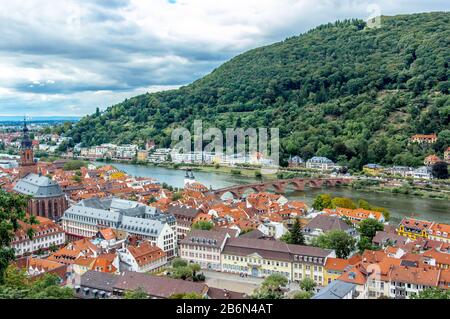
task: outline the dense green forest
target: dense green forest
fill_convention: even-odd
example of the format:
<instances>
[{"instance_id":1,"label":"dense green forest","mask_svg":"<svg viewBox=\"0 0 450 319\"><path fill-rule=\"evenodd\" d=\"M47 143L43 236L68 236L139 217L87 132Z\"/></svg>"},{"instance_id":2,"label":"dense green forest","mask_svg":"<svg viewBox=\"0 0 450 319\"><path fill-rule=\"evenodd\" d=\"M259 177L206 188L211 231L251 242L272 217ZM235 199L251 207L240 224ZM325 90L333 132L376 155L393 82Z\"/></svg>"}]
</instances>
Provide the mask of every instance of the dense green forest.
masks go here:
<instances>
[{"instance_id":1,"label":"dense green forest","mask_svg":"<svg viewBox=\"0 0 450 319\"><path fill-rule=\"evenodd\" d=\"M192 127L194 119L204 119L204 127L213 126L223 129L230 127L279 127L282 140L282 156L297 155L308 158L314 155L324 156L355 169L369 162L416 166L422 163L424 156L433 153L441 155L450 142L450 86L449 75L450 53L450 13L422 13L381 18L381 28L370 28L362 20L348 20L322 25L299 36L292 37L278 43L248 51L225 63L210 74L180 89L137 96L84 118L67 132L76 143L81 142L85 145L94 145L107 142L126 143L141 143L152 138L162 147L171 145L171 130L180 125ZM439 141L428 147L409 144L409 137L417 133L437 133Z\"/></svg>"}]
</instances>

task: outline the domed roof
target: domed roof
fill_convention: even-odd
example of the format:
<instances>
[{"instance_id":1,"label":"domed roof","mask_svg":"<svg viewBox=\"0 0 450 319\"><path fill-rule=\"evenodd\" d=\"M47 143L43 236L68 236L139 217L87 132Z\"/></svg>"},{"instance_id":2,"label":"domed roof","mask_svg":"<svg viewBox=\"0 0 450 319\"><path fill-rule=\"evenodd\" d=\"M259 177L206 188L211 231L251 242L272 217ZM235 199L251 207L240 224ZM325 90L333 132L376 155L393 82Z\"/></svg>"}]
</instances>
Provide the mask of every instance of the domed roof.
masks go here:
<instances>
[{"instance_id":1,"label":"domed roof","mask_svg":"<svg viewBox=\"0 0 450 319\"><path fill-rule=\"evenodd\" d=\"M60 187L56 182L45 176L40 175L31 173L18 181L15 186L13 190L19 193L26 195L30 195L36 198L40 198L55 197L64 195Z\"/></svg>"}]
</instances>

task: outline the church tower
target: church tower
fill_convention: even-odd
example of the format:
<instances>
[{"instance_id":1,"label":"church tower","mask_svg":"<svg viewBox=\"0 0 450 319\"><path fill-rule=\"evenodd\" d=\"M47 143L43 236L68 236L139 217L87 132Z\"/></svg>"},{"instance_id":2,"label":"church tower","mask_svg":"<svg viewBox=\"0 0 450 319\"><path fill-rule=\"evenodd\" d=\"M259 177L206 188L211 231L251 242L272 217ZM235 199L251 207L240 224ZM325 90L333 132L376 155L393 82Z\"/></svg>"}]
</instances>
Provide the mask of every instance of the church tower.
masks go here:
<instances>
[{"instance_id":1,"label":"church tower","mask_svg":"<svg viewBox=\"0 0 450 319\"><path fill-rule=\"evenodd\" d=\"M24 117L23 135L21 143L20 152L21 159L20 160L19 177L22 178L28 174L33 173L37 174L37 164L34 160L33 148L32 141L30 138L28 129L26 124L26 120Z\"/></svg>"}]
</instances>

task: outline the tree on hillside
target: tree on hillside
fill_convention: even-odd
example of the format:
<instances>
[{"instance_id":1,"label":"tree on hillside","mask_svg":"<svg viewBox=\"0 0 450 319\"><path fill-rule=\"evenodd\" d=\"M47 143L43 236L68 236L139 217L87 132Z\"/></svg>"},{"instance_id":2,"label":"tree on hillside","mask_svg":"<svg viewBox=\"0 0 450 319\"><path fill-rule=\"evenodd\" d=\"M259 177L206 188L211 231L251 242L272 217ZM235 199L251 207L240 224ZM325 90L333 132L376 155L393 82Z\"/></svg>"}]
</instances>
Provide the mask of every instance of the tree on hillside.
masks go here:
<instances>
[{"instance_id":1,"label":"tree on hillside","mask_svg":"<svg viewBox=\"0 0 450 319\"><path fill-rule=\"evenodd\" d=\"M437 162L432 166L432 170L431 172L433 177L439 179L447 179L449 178L448 165L446 162Z\"/></svg>"},{"instance_id":2,"label":"tree on hillside","mask_svg":"<svg viewBox=\"0 0 450 319\"><path fill-rule=\"evenodd\" d=\"M355 248L356 240L351 236L344 231L340 230L333 230L324 234L323 234L318 237L313 239L312 246L314 246L326 249L331 249L335 250L337 257L346 259Z\"/></svg>"}]
</instances>

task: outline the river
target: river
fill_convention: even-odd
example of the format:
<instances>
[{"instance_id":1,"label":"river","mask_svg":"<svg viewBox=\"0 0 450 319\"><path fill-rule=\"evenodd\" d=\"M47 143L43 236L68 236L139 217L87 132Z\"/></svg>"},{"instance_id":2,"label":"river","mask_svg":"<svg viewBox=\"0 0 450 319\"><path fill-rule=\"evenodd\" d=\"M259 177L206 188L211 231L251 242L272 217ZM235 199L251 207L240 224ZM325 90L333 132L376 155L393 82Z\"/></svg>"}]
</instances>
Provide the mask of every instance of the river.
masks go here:
<instances>
[{"instance_id":1,"label":"river","mask_svg":"<svg viewBox=\"0 0 450 319\"><path fill-rule=\"evenodd\" d=\"M289 191L284 194L288 199L292 199L301 200L311 205L316 195L323 193L328 193L334 196L353 198L353 200L364 199L375 205L385 207L390 210L392 222L396 223L406 216L420 218L428 220L450 224L450 201L444 200L415 197L400 194L380 193L365 191L359 191L344 187L335 187L337 188L319 189L308 189L304 192L294 191ZM183 187L185 171L180 170L150 166L134 165L130 164L114 163L114 166L132 176L150 177L176 187ZM196 180L206 186L215 189L241 184L253 183L259 181L257 179L227 174L208 172L194 172Z\"/></svg>"}]
</instances>

